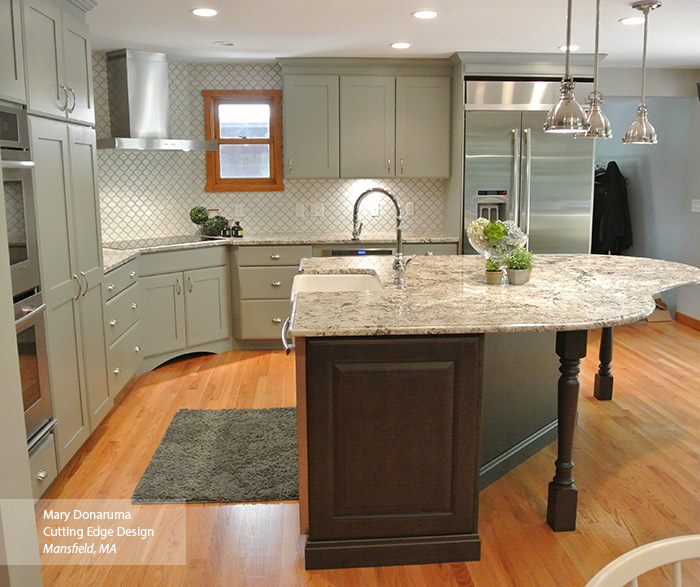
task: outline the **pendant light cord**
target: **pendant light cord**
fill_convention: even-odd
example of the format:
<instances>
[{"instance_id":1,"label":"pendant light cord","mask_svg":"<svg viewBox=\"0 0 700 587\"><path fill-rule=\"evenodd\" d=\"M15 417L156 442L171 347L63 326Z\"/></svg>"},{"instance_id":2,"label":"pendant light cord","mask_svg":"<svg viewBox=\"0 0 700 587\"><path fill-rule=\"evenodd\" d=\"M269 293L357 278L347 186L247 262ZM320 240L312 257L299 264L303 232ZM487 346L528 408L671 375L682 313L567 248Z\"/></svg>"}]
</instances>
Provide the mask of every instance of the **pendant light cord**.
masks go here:
<instances>
[{"instance_id":1,"label":"pendant light cord","mask_svg":"<svg viewBox=\"0 0 700 587\"><path fill-rule=\"evenodd\" d=\"M646 75L647 44L648 34L648 24L649 6L645 6L643 9L644 17L644 27L643 48L642 71L641 105L645 106L645 97Z\"/></svg>"},{"instance_id":2,"label":"pendant light cord","mask_svg":"<svg viewBox=\"0 0 700 587\"><path fill-rule=\"evenodd\" d=\"M599 34L600 12L600 0L596 0L596 15L595 38L595 46L594 50L595 54L594 69L594 84L593 88L594 96L598 96L598 87L599 65Z\"/></svg>"},{"instance_id":3,"label":"pendant light cord","mask_svg":"<svg viewBox=\"0 0 700 587\"><path fill-rule=\"evenodd\" d=\"M571 36L572 7L572 0L568 0L567 17L567 28L566 49L565 72L565 79L570 79L570 58Z\"/></svg>"}]
</instances>

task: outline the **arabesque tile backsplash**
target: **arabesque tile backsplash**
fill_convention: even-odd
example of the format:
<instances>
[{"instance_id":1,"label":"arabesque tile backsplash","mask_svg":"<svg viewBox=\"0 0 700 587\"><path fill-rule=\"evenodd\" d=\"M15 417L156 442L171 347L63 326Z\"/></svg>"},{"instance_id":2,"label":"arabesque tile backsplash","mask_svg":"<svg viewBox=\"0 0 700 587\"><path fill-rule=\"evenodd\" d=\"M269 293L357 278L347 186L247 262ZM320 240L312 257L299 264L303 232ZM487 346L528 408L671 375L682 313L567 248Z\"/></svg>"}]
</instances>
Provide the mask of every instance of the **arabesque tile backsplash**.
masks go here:
<instances>
[{"instance_id":1,"label":"arabesque tile backsplash","mask_svg":"<svg viewBox=\"0 0 700 587\"><path fill-rule=\"evenodd\" d=\"M205 154L201 152L99 150L98 155L98 175L103 241L187 234L197 231L189 219L189 210L196 205L220 209L220 214L232 220L239 220L247 233L292 232L351 232L352 204L363 189L375 185L392 191L403 205L413 202L415 214L404 219L406 231L439 231L442 227L444 181L437 179L335 180L321 179L286 179L284 192L205 192ZM169 66L171 133L174 138L203 138L203 114L202 89L282 89L281 69L275 64L202 64L171 62ZM109 111L105 53L94 53L93 72L98 138L109 136ZM393 207L388 200L383 200L379 217L371 217L368 210L363 212L364 234L392 231L395 225ZM323 203L324 217L310 217L310 206L314 203ZM304 204L305 217L296 217L296 204Z\"/></svg>"}]
</instances>

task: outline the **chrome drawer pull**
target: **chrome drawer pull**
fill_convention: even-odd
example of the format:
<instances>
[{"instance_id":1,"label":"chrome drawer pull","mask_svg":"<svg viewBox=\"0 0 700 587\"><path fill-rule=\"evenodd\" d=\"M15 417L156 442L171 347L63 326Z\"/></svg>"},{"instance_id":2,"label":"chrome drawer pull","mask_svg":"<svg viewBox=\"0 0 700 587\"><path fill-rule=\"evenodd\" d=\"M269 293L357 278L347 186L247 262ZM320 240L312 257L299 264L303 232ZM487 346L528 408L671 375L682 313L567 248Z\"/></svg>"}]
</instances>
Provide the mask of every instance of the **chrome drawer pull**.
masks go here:
<instances>
[{"instance_id":1,"label":"chrome drawer pull","mask_svg":"<svg viewBox=\"0 0 700 587\"><path fill-rule=\"evenodd\" d=\"M273 323L278 324L282 323L282 319L278 317L276 317L272 319L272 321Z\"/></svg>"},{"instance_id":2,"label":"chrome drawer pull","mask_svg":"<svg viewBox=\"0 0 700 587\"><path fill-rule=\"evenodd\" d=\"M281 281L273 281L272 283L271 281L271 286L274 287L279 287L283 284L282 283Z\"/></svg>"},{"instance_id":3,"label":"chrome drawer pull","mask_svg":"<svg viewBox=\"0 0 700 587\"><path fill-rule=\"evenodd\" d=\"M40 469L37 474L37 479L38 481L42 481L46 479L48 477L48 473L46 470L42 469Z\"/></svg>"},{"instance_id":4,"label":"chrome drawer pull","mask_svg":"<svg viewBox=\"0 0 700 587\"><path fill-rule=\"evenodd\" d=\"M111 291L115 289L115 284L113 283L108 283L107 287L108 291Z\"/></svg>"},{"instance_id":5,"label":"chrome drawer pull","mask_svg":"<svg viewBox=\"0 0 700 587\"><path fill-rule=\"evenodd\" d=\"M116 326L118 323L119 322L115 319L111 319L109 323L111 327L112 326Z\"/></svg>"},{"instance_id":6,"label":"chrome drawer pull","mask_svg":"<svg viewBox=\"0 0 700 587\"><path fill-rule=\"evenodd\" d=\"M135 302L134 301L131 305L131 308L135 310L138 308L138 304Z\"/></svg>"},{"instance_id":7,"label":"chrome drawer pull","mask_svg":"<svg viewBox=\"0 0 700 587\"><path fill-rule=\"evenodd\" d=\"M279 260L281 257L281 255L277 253L275 253L270 255L270 259L275 260Z\"/></svg>"},{"instance_id":8,"label":"chrome drawer pull","mask_svg":"<svg viewBox=\"0 0 700 587\"><path fill-rule=\"evenodd\" d=\"M120 373L121 371L119 367L116 368L115 367L113 371L115 375L121 374Z\"/></svg>"},{"instance_id":9,"label":"chrome drawer pull","mask_svg":"<svg viewBox=\"0 0 700 587\"><path fill-rule=\"evenodd\" d=\"M137 274L136 273L135 271L130 271L129 275L130 275L131 278L135 278Z\"/></svg>"},{"instance_id":10,"label":"chrome drawer pull","mask_svg":"<svg viewBox=\"0 0 700 587\"><path fill-rule=\"evenodd\" d=\"M135 345L134 347L134 351L135 353L139 353L141 350L141 349L139 345Z\"/></svg>"}]
</instances>

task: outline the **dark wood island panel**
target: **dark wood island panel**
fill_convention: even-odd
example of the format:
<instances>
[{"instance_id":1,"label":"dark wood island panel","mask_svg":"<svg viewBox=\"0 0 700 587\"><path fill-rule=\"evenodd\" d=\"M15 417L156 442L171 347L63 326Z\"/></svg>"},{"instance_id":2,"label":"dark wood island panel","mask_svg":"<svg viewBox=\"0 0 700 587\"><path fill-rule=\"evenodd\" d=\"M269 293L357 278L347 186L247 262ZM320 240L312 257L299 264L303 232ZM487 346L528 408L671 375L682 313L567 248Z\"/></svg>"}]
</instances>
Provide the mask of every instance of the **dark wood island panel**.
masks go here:
<instances>
[{"instance_id":1,"label":"dark wood island panel","mask_svg":"<svg viewBox=\"0 0 700 587\"><path fill-rule=\"evenodd\" d=\"M434 563L480 559L480 542L477 532L483 342L483 335L308 338L298 341L297 372L299 401L305 401L300 413L300 472L302 527L308 522L308 537L305 550L307 569Z\"/></svg>"}]
</instances>

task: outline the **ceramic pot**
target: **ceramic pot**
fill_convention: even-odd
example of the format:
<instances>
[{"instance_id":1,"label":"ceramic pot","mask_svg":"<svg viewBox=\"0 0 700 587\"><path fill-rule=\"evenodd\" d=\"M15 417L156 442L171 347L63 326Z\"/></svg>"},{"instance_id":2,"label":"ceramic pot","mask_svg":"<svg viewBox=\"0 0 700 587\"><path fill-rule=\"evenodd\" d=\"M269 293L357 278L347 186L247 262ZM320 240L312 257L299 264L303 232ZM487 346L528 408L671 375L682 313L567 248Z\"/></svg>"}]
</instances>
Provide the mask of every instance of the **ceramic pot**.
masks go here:
<instances>
[{"instance_id":1,"label":"ceramic pot","mask_svg":"<svg viewBox=\"0 0 700 587\"><path fill-rule=\"evenodd\" d=\"M486 279L487 284L494 285L500 285L502 281L503 274L501 270L495 271L485 271Z\"/></svg>"},{"instance_id":2,"label":"ceramic pot","mask_svg":"<svg viewBox=\"0 0 700 587\"><path fill-rule=\"evenodd\" d=\"M532 269L515 269L507 268L508 282L512 285L521 285L526 283L530 280Z\"/></svg>"}]
</instances>

